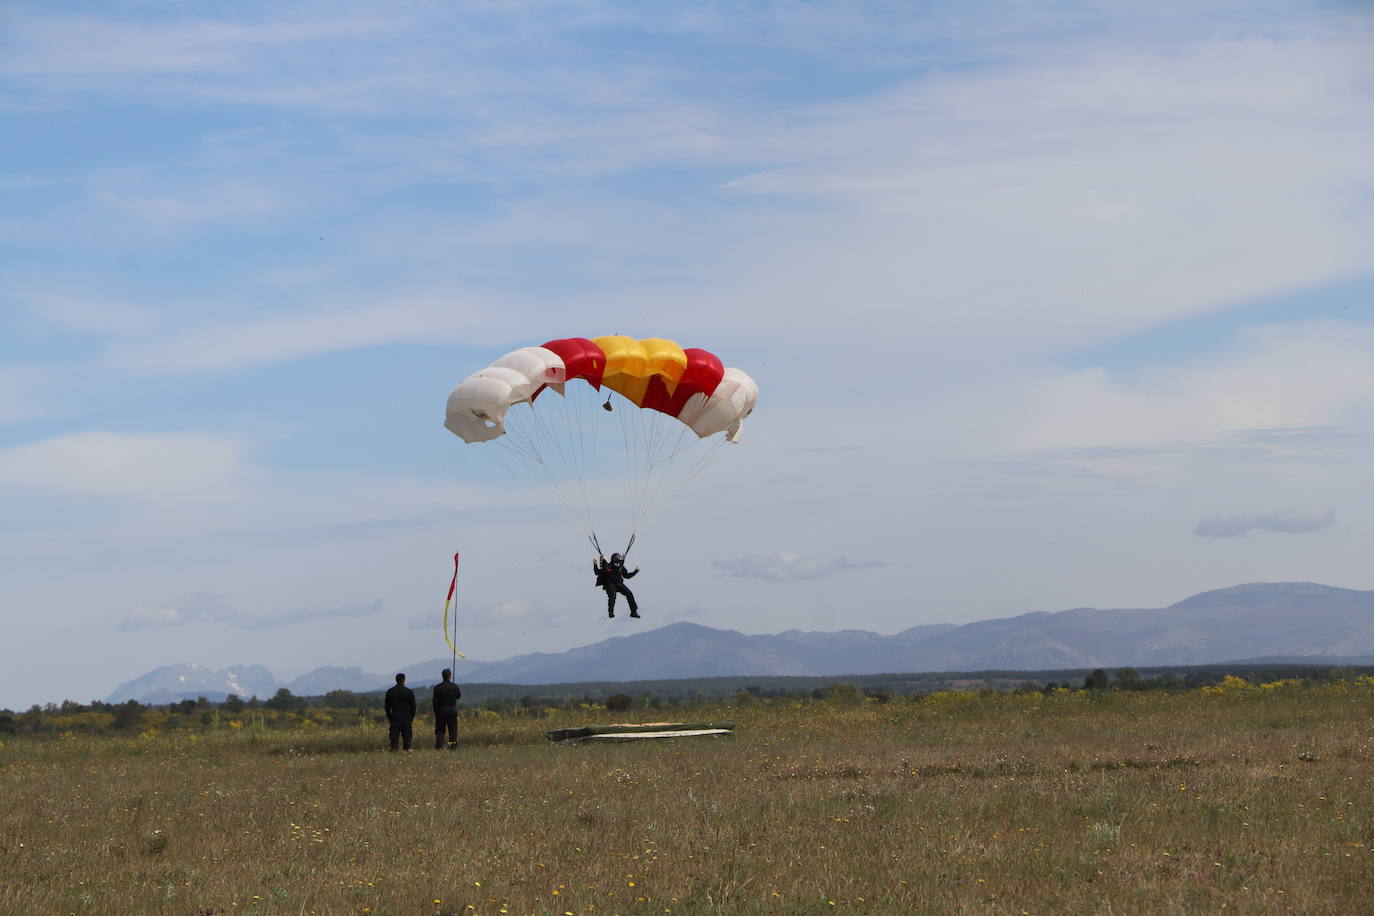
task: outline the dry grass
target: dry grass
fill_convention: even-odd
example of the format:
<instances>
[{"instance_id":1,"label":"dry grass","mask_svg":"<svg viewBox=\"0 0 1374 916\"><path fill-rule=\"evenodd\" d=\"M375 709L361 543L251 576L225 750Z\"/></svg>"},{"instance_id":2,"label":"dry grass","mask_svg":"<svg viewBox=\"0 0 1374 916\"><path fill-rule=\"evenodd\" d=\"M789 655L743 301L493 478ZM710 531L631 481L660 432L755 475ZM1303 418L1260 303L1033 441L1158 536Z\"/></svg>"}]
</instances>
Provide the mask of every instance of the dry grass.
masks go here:
<instances>
[{"instance_id":1,"label":"dry grass","mask_svg":"<svg viewBox=\"0 0 1374 916\"><path fill-rule=\"evenodd\" d=\"M8 913L740 913L773 912L951 913L1368 912L1374 897L1374 691L1369 685L1184 694L939 696L931 701L840 705L780 703L692 710L690 719L735 718L738 738L554 748L542 740L544 729L618 717L467 720L460 751L388 754L379 730L181 733L150 738L20 739L0 748L0 911Z\"/></svg>"}]
</instances>

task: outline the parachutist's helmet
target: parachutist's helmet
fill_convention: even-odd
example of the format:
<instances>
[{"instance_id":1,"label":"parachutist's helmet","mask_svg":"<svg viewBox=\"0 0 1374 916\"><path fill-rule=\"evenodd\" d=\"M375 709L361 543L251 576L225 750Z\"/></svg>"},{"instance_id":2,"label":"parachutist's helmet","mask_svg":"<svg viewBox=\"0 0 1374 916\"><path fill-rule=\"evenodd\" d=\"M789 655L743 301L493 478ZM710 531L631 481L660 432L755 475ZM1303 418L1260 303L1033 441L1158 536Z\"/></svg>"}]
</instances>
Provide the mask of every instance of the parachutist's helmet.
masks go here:
<instances>
[{"instance_id":1,"label":"parachutist's helmet","mask_svg":"<svg viewBox=\"0 0 1374 916\"><path fill-rule=\"evenodd\" d=\"M620 563L623 559L621 554L617 553L613 553L611 556L611 563Z\"/></svg>"}]
</instances>

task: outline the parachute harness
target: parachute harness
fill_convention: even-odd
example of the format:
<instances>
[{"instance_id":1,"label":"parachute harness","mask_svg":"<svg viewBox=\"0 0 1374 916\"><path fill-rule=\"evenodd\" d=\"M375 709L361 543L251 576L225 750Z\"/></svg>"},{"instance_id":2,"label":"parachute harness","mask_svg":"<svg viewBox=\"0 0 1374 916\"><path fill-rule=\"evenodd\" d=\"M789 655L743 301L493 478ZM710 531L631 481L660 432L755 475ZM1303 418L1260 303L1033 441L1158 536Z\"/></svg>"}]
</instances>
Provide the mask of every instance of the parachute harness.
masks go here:
<instances>
[{"instance_id":1,"label":"parachute harness","mask_svg":"<svg viewBox=\"0 0 1374 916\"><path fill-rule=\"evenodd\" d=\"M595 533L590 533L589 539L598 556L601 557L605 556L604 552L600 545ZM637 534L633 532L626 547L621 553L622 560L628 557L629 553L635 542Z\"/></svg>"}]
</instances>

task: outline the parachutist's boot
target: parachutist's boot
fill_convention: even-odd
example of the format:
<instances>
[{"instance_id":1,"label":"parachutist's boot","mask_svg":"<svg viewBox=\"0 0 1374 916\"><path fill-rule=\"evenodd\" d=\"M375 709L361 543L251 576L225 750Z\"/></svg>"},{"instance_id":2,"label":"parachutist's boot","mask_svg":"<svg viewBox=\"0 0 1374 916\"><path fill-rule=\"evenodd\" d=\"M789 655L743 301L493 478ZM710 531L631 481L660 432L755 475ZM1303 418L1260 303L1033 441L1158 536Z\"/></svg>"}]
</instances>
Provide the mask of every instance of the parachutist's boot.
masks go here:
<instances>
[{"instance_id":1,"label":"parachutist's boot","mask_svg":"<svg viewBox=\"0 0 1374 916\"><path fill-rule=\"evenodd\" d=\"M609 618L613 619L615 616L614 611L608 611L608 618Z\"/></svg>"},{"instance_id":2,"label":"parachutist's boot","mask_svg":"<svg viewBox=\"0 0 1374 916\"><path fill-rule=\"evenodd\" d=\"M631 611L629 616L633 618L640 618L641 615L639 615L637 609Z\"/></svg>"}]
</instances>

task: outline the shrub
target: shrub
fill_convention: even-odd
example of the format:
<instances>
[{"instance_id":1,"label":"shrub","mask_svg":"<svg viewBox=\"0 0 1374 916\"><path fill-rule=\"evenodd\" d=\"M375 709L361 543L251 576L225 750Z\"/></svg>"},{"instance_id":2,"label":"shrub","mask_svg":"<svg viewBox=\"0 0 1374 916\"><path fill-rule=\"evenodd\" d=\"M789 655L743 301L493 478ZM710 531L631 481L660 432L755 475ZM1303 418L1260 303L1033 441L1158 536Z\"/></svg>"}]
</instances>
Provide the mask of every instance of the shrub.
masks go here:
<instances>
[{"instance_id":1,"label":"shrub","mask_svg":"<svg viewBox=\"0 0 1374 916\"><path fill-rule=\"evenodd\" d=\"M819 698L829 703L844 704L853 704L861 702L864 698L864 694L854 685L846 683L832 683L819 691Z\"/></svg>"},{"instance_id":2,"label":"shrub","mask_svg":"<svg viewBox=\"0 0 1374 916\"><path fill-rule=\"evenodd\" d=\"M1107 674L1103 669L1099 668L1093 670L1084 680L1084 689L1095 691L1105 690L1111 685Z\"/></svg>"},{"instance_id":3,"label":"shrub","mask_svg":"<svg viewBox=\"0 0 1374 916\"><path fill-rule=\"evenodd\" d=\"M289 689L283 687L278 689L274 696L263 704L265 708L283 712L292 712L302 710L306 707L307 701L303 698L295 696Z\"/></svg>"}]
</instances>

